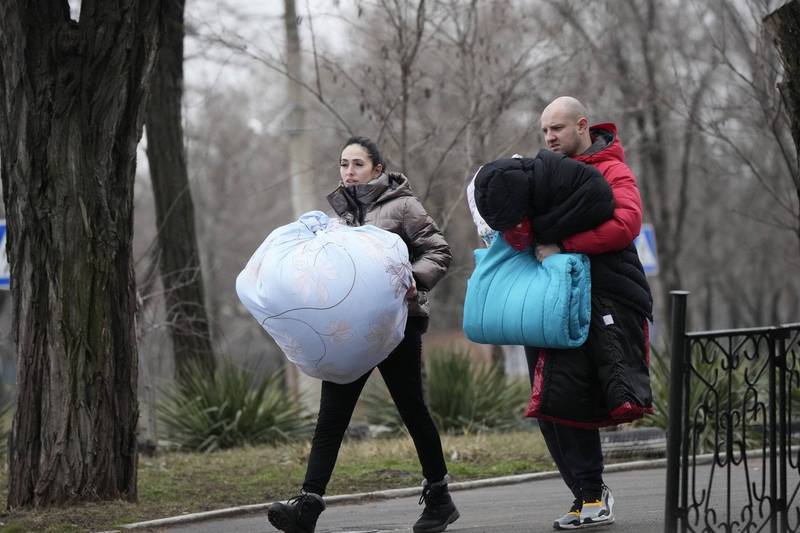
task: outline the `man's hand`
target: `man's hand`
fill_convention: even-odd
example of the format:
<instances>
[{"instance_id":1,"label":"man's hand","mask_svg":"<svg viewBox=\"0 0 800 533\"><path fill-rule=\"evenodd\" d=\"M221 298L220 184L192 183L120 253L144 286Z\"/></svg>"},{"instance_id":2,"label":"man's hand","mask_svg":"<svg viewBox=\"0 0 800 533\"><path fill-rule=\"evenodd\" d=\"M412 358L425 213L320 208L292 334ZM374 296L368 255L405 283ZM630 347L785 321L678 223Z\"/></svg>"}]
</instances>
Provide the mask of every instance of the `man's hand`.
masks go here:
<instances>
[{"instance_id":1,"label":"man's hand","mask_svg":"<svg viewBox=\"0 0 800 533\"><path fill-rule=\"evenodd\" d=\"M537 244L535 248L535 257L539 262L543 262L545 258L546 258L554 254L560 253L560 249L558 245L552 244Z\"/></svg>"},{"instance_id":2,"label":"man's hand","mask_svg":"<svg viewBox=\"0 0 800 533\"><path fill-rule=\"evenodd\" d=\"M407 290L405 297L407 300L411 300L415 298L417 294L416 283L413 277L411 279L412 284L411 285Z\"/></svg>"}]
</instances>

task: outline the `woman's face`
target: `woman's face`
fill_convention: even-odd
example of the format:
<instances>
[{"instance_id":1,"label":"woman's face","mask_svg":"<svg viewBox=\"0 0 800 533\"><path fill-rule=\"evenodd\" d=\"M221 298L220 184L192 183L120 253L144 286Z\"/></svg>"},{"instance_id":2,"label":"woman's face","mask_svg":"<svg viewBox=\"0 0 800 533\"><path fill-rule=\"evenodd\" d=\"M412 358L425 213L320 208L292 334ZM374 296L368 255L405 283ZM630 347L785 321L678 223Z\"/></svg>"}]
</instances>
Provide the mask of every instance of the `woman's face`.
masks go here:
<instances>
[{"instance_id":1,"label":"woman's face","mask_svg":"<svg viewBox=\"0 0 800 533\"><path fill-rule=\"evenodd\" d=\"M380 175L382 170L380 165L374 166L369 157L367 150L362 146L358 144L352 144L345 147L341 155L340 166L340 174L342 182L345 186L350 186L360 184L365 184L369 182Z\"/></svg>"}]
</instances>

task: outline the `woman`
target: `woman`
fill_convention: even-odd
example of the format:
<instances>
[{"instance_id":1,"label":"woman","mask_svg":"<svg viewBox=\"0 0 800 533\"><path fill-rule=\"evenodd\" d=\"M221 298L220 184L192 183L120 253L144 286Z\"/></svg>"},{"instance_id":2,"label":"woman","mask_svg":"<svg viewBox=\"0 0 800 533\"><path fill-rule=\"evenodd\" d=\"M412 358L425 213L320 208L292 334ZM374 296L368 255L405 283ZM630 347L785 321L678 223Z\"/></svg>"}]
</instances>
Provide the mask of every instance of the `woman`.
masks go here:
<instances>
[{"instance_id":1,"label":"woman","mask_svg":"<svg viewBox=\"0 0 800 533\"><path fill-rule=\"evenodd\" d=\"M421 336L427 328L428 316L427 293L446 273L452 258L448 244L434 222L411 191L406 177L398 173L385 172L385 165L376 144L364 137L352 137L346 143L341 154L340 167L341 184L328 197L328 201L341 219L351 226L370 224L399 235L408 247L414 282L407 293L409 312L404 339L378 367L415 445L425 479L420 503L425 502L425 508L413 528L415 533L430 533L442 531L460 516L447 488L447 473L440 438L423 398L421 371ZM277 529L291 533L313 533L318 517L325 507L322 497L330 479L344 434L370 371L351 383L345 385L322 381L320 408L301 494L285 503L275 503L268 509L268 519Z\"/></svg>"}]
</instances>

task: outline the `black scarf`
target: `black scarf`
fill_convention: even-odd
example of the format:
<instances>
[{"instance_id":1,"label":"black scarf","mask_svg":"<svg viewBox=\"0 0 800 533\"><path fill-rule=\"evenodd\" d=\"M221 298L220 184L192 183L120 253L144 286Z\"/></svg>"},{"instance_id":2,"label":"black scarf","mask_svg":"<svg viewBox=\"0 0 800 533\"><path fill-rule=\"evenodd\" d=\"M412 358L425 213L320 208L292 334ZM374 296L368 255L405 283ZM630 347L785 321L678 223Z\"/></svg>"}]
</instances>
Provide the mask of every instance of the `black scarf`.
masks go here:
<instances>
[{"instance_id":1,"label":"black scarf","mask_svg":"<svg viewBox=\"0 0 800 533\"><path fill-rule=\"evenodd\" d=\"M343 185L342 188L343 195L348 205L348 211L350 211L354 214L357 225L363 225L364 222L365 212L363 204L359 200L356 191L354 187L348 187Z\"/></svg>"}]
</instances>

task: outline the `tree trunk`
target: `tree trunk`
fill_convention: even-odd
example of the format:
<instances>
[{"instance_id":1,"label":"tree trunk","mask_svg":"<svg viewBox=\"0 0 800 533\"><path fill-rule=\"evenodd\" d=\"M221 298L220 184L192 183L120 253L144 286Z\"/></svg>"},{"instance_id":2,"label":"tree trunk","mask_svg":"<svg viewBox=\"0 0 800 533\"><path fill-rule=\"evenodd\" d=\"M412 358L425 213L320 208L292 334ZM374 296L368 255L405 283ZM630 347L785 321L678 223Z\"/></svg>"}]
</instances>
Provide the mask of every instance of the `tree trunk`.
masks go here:
<instances>
[{"instance_id":1,"label":"tree trunk","mask_svg":"<svg viewBox=\"0 0 800 533\"><path fill-rule=\"evenodd\" d=\"M182 121L184 10L185 0L172 0L164 4L165 33L161 44L146 115L147 151L155 204L161 278L164 289L167 321L173 345L176 378L181 378L195 362L213 373L215 363L205 303L203 280L196 235L193 203L189 184Z\"/></svg>"},{"instance_id":2,"label":"tree trunk","mask_svg":"<svg viewBox=\"0 0 800 533\"><path fill-rule=\"evenodd\" d=\"M764 18L764 22L767 28L775 37L775 43L781 57L784 68L784 81L780 87L781 93L789 114L792 135L796 150L796 156L793 179L798 205L800 206L800 0L792 0ZM800 209L796 213L795 233L798 239L798 244L800 248Z\"/></svg>"},{"instance_id":3,"label":"tree trunk","mask_svg":"<svg viewBox=\"0 0 800 533\"><path fill-rule=\"evenodd\" d=\"M287 126L289 149L289 164L291 184L291 195L293 215L297 217L314 209L314 201L311 143L310 136L306 123L306 113L305 94L302 85L303 75L299 29L299 19L296 11L295 0L284 0L284 22L286 37L287 85L287 97L289 109L287 120ZM286 361L286 378L289 391L297 398L303 400L306 406L312 409L318 404L319 388L317 381L299 372L296 366Z\"/></svg>"},{"instance_id":4,"label":"tree trunk","mask_svg":"<svg viewBox=\"0 0 800 533\"><path fill-rule=\"evenodd\" d=\"M289 111L287 119L289 146L292 206L294 215L298 216L315 208L312 177L312 159L310 135L306 123L306 107L304 90L302 86L303 78L302 60L300 53L299 19L296 13L295 0L284 0L285 11L284 18L286 36L287 68L287 91Z\"/></svg>"},{"instance_id":5,"label":"tree trunk","mask_svg":"<svg viewBox=\"0 0 800 533\"><path fill-rule=\"evenodd\" d=\"M0 145L3 193L7 223L13 317L12 332L16 344L18 397L10 441L8 507L42 506L94 499L136 498L137 352L135 336L135 281L132 262L133 198L136 146L141 135L146 92L160 36L160 0L130 0L120 3L83 0L81 22L70 21L69 4L62 0L0 1Z\"/></svg>"}]
</instances>

